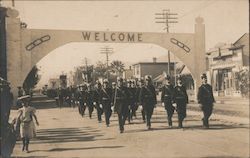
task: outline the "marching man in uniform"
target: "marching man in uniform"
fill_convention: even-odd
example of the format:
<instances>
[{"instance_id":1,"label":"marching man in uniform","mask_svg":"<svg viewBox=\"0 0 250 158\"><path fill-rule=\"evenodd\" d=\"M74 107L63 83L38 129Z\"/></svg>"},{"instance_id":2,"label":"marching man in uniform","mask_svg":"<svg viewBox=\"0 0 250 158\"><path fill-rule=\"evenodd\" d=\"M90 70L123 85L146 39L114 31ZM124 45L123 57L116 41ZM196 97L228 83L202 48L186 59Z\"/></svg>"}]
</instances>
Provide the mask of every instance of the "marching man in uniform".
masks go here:
<instances>
[{"instance_id":1,"label":"marching man in uniform","mask_svg":"<svg viewBox=\"0 0 250 158\"><path fill-rule=\"evenodd\" d=\"M129 104L128 119L129 124L132 120L132 118L135 113L135 96L136 90L133 86L132 88L132 80L128 80L127 88L129 93L129 98L128 102L129 100Z\"/></svg>"},{"instance_id":2,"label":"marching man in uniform","mask_svg":"<svg viewBox=\"0 0 250 158\"><path fill-rule=\"evenodd\" d=\"M112 113L111 107L112 99L113 101L112 96L112 89L108 87L108 81L106 78L103 82L103 87L100 94L100 101L103 107L104 114L105 116L106 126L109 127L110 121L110 117Z\"/></svg>"},{"instance_id":3,"label":"marching man in uniform","mask_svg":"<svg viewBox=\"0 0 250 158\"><path fill-rule=\"evenodd\" d=\"M172 117L174 113L175 108L174 107L172 104L173 100L173 96L174 88L172 84L170 82L170 77L168 74L165 78L165 84L162 88L161 99L161 101L163 105L164 106L167 113L167 115L169 127L172 127Z\"/></svg>"},{"instance_id":4,"label":"marching man in uniform","mask_svg":"<svg viewBox=\"0 0 250 158\"><path fill-rule=\"evenodd\" d=\"M177 85L174 89L174 101L177 105L178 121L178 126L179 128L183 128L183 124L182 123L184 119L186 116L186 108L188 101L188 96L186 90L186 89L182 84L182 83L180 76L177 80Z\"/></svg>"},{"instance_id":5,"label":"marching man in uniform","mask_svg":"<svg viewBox=\"0 0 250 158\"><path fill-rule=\"evenodd\" d=\"M114 97L114 108L115 108L118 115L118 117L120 133L123 133L124 131L124 126L128 113L129 109L128 108L128 93L127 86L126 88L123 84L123 79L119 77L117 79L117 86L115 90Z\"/></svg>"},{"instance_id":6,"label":"marching man in uniform","mask_svg":"<svg viewBox=\"0 0 250 158\"><path fill-rule=\"evenodd\" d=\"M96 82L96 86L94 91L93 94L94 92L93 97L93 105L95 106L97 113L98 122L101 123L102 119L103 110L101 106L100 100L100 96L102 88L102 87L101 83L97 80Z\"/></svg>"},{"instance_id":7,"label":"marching man in uniform","mask_svg":"<svg viewBox=\"0 0 250 158\"><path fill-rule=\"evenodd\" d=\"M209 128L209 117L211 116L213 109L213 104L215 101L213 94L212 86L207 83L207 78L206 74L202 74L201 77L202 81L202 85L199 87L198 92L198 103L201 104L201 108L203 112L204 116L202 120L203 121L203 125L205 128Z\"/></svg>"},{"instance_id":8,"label":"marching man in uniform","mask_svg":"<svg viewBox=\"0 0 250 158\"><path fill-rule=\"evenodd\" d=\"M145 86L142 87L140 94L140 101L143 107L144 112L145 110L146 120L147 128L150 129L151 129L151 119L155 105L157 104L156 95L155 89L152 83L151 77L150 76L146 76L145 79L146 82Z\"/></svg>"},{"instance_id":9,"label":"marching man in uniform","mask_svg":"<svg viewBox=\"0 0 250 158\"><path fill-rule=\"evenodd\" d=\"M141 101L140 96L140 94L141 90L144 85L144 80L145 79L142 78L138 79L138 80L136 88L136 105L138 109L139 105L141 105L140 99ZM144 109L143 108L142 106L141 113L144 124L146 122L145 113Z\"/></svg>"}]
</instances>

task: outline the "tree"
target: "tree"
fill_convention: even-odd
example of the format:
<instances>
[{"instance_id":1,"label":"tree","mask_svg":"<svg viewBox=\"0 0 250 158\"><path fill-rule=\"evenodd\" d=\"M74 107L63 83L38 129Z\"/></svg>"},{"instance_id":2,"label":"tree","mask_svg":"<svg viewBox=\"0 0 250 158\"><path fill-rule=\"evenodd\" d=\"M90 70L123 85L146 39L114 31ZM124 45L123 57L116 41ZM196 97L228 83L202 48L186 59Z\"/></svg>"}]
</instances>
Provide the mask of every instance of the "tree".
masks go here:
<instances>
[{"instance_id":1,"label":"tree","mask_svg":"<svg viewBox=\"0 0 250 158\"><path fill-rule=\"evenodd\" d=\"M31 71L30 71L23 84L23 88L26 94L30 94L30 90L33 90L37 84L40 80L40 75L38 75L39 69L38 70L37 66L34 66Z\"/></svg>"},{"instance_id":2,"label":"tree","mask_svg":"<svg viewBox=\"0 0 250 158\"><path fill-rule=\"evenodd\" d=\"M95 68L94 66L94 72L93 76L95 76L93 78L97 79L101 77L104 78L107 76L107 68L106 64L101 61L98 61L96 64Z\"/></svg>"},{"instance_id":3,"label":"tree","mask_svg":"<svg viewBox=\"0 0 250 158\"><path fill-rule=\"evenodd\" d=\"M249 80L249 69L244 69L242 70L236 74L236 77L239 81L240 90L243 97L248 97L249 95L249 83L250 85Z\"/></svg>"},{"instance_id":4,"label":"tree","mask_svg":"<svg viewBox=\"0 0 250 158\"><path fill-rule=\"evenodd\" d=\"M121 76L121 75L124 70L124 66L125 68L124 63L121 62L123 61L114 60L113 62L112 60L111 67L111 73L112 71L115 75L120 76Z\"/></svg>"}]
</instances>

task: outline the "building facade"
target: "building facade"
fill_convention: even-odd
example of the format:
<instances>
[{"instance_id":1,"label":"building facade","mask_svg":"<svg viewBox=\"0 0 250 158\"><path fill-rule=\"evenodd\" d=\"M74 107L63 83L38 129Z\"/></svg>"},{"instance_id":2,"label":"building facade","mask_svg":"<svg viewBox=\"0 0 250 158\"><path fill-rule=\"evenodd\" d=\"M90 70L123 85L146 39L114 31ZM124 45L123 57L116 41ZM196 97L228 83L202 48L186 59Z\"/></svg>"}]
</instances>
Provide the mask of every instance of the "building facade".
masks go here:
<instances>
[{"instance_id":1,"label":"building facade","mask_svg":"<svg viewBox=\"0 0 250 158\"><path fill-rule=\"evenodd\" d=\"M238 77L239 72L243 69L248 67L249 69L249 34L246 33L234 43L232 44L228 44L222 43L218 44L207 52L208 65L208 69L210 74L211 82L215 95L220 96L241 96L240 81Z\"/></svg>"},{"instance_id":2,"label":"building facade","mask_svg":"<svg viewBox=\"0 0 250 158\"><path fill-rule=\"evenodd\" d=\"M48 88L51 89L58 89L60 85L60 79L58 78L51 78L50 80L49 78Z\"/></svg>"},{"instance_id":3,"label":"building facade","mask_svg":"<svg viewBox=\"0 0 250 158\"><path fill-rule=\"evenodd\" d=\"M140 62L133 65L132 64L133 73L133 77L135 78L139 78L147 76L145 75L150 75L152 78L153 79L155 78L164 72L166 72L168 75L168 62ZM174 63L170 63L170 73L173 74L174 74Z\"/></svg>"}]
</instances>

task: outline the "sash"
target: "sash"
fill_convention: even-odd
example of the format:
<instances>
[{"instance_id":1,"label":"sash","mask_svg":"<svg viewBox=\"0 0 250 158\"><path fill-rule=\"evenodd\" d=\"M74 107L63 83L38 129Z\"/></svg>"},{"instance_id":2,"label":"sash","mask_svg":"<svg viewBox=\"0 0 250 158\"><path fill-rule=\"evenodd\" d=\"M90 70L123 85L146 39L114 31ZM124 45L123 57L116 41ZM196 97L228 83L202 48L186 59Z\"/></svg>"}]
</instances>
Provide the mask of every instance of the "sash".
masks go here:
<instances>
[{"instance_id":1,"label":"sash","mask_svg":"<svg viewBox=\"0 0 250 158\"><path fill-rule=\"evenodd\" d=\"M211 92L203 85L202 84L203 89L210 95L211 95Z\"/></svg>"},{"instance_id":2,"label":"sash","mask_svg":"<svg viewBox=\"0 0 250 158\"><path fill-rule=\"evenodd\" d=\"M164 86L166 91L171 95L171 92L168 86Z\"/></svg>"},{"instance_id":3,"label":"sash","mask_svg":"<svg viewBox=\"0 0 250 158\"><path fill-rule=\"evenodd\" d=\"M103 87L102 89L108 98L111 100L111 97L110 97L107 92Z\"/></svg>"},{"instance_id":4,"label":"sash","mask_svg":"<svg viewBox=\"0 0 250 158\"><path fill-rule=\"evenodd\" d=\"M153 94L148 87L145 87L146 89L153 98L154 96Z\"/></svg>"}]
</instances>

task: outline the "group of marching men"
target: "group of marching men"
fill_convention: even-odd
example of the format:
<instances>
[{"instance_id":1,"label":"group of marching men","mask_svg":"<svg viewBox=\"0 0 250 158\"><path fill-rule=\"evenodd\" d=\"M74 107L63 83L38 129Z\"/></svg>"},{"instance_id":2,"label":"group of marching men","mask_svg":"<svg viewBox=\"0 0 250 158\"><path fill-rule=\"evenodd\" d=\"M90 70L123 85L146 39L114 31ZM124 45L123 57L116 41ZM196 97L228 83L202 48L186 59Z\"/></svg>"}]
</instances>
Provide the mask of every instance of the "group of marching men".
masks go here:
<instances>
[{"instance_id":1,"label":"group of marching men","mask_svg":"<svg viewBox=\"0 0 250 158\"><path fill-rule=\"evenodd\" d=\"M104 113L106 125L108 128L110 124L110 118L112 114L112 108L118 115L120 133L124 133L124 127L126 119L130 123L136 115L136 112L140 104L142 108L141 112L144 123L146 121L147 129L151 129L151 118L155 107L157 103L156 95L156 91L150 76L145 76L145 78L138 79L137 81L128 79L126 83L122 78L118 77L117 82L113 82L111 88L109 85L109 81L105 78L103 82L97 81L94 89L89 86L91 85L85 84L79 86L75 92L74 97L75 102L77 102L80 115L84 116L86 108L88 108L90 118L92 117L92 113L96 108L98 121L101 122L102 120L102 114ZM185 86L182 83L182 79L180 78L177 79L177 85L174 87L170 82L170 76L165 76L165 81L161 89L161 101L166 110L167 114L168 122L169 127L172 127L172 117L175 111L177 111L178 117L178 127L183 128L182 122L186 116L186 109L188 101L188 97ZM212 113L214 100L212 88L207 82L207 78L204 73L201 77L203 84L199 87L198 96L198 103L200 103L204 115L203 119L203 126L208 129L209 125L208 120ZM176 102L176 107L172 106Z\"/></svg>"}]
</instances>

